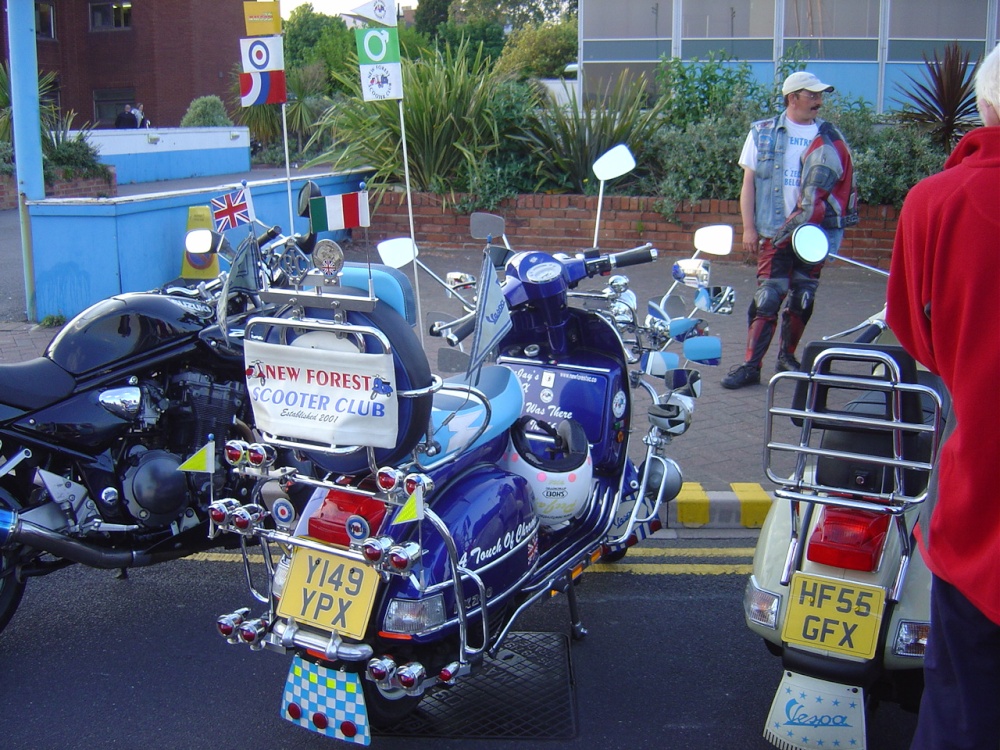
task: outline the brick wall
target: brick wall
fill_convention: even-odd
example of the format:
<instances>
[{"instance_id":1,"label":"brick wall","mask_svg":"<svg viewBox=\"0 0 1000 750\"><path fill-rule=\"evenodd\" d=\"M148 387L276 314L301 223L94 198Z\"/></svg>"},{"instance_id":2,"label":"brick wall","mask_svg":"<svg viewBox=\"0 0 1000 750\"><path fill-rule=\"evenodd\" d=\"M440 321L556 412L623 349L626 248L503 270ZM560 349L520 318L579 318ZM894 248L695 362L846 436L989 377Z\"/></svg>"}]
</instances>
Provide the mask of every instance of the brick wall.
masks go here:
<instances>
[{"instance_id":1,"label":"brick wall","mask_svg":"<svg viewBox=\"0 0 1000 750\"><path fill-rule=\"evenodd\" d=\"M675 222L669 222L655 210L656 199L651 197L606 197L603 204L598 246L610 250L626 249L647 242L668 255L684 254L690 251L694 231L703 226L722 223L733 225L735 233L734 259L741 259L743 254L738 245L742 228L738 201L708 200L679 207ZM596 195L520 195L504 202L493 212L505 218L507 238L515 249L571 252L593 245L597 201ZM481 246L482 242L469 237L469 216L453 210L455 199L423 193L415 193L412 199L417 244L423 248L472 248ZM846 231L841 254L888 270L898 211L890 206L861 206L859 225ZM404 193L393 193L384 195L381 204L373 208L370 238L375 242L392 237L409 236L408 212Z\"/></svg>"},{"instance_id":2,"label":"brick wall","mask_svg":"<svg viewBox=\"0 0 1000 750\"><path fill-rule=\"evenodd\" d=\"M114 168L109 166L110 174L110 179L99 177L68 180L58 179L51 184L45 184L46 198L111 197L117 196L117 182ZM0 175L0 210L16 209L18 205L18 196L15 177L6 175Z\"/></svg>"}]
</instances>

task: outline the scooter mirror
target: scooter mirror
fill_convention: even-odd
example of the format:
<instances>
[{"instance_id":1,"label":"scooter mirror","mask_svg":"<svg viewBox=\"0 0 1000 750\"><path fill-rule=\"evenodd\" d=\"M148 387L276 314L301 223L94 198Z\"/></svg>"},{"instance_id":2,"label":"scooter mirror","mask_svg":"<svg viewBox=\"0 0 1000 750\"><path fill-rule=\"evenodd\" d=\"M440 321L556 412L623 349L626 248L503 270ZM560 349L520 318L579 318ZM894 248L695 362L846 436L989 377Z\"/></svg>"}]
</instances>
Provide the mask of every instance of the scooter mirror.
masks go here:
<instances>
[{"instance_id":1,"label":"scooter mirror","mask_svg":"<svg viewBox=\"0 0 1000 750\"><path fill-rule=\"evenodd\" d=\"M501 245L489 244L486 249L493 267L499 271L505 268L506 264L515 253L506 247Z\"/></svg>"},{"instance_id":2,"label":"scooter mirror","mask_svg":"<svg viewBox=\"0 0 1000 750\"><path fill-rule=\"evenodd\" d=\"M713 366L721 363L721 355L722 347L720 338L715 336L695 336L684 340L683 347L684 357L689 361Z\"/></svg>"},{"instance_id":3,"label":"scooter mirror","mask_svg":"<svg viewBox=\"0 0 1000 750\"><path fill-rule=\"evenodd\" d=\"M689 287L699 289L706 287L709 283L711 265L709 261L701 259L689 258L676 261L672 268L672 275L674 279Z\"/></svg>"},{"instance_id":4,"label":"scooter mirror","mask_svg":"<svg viewBox=\"0 0 1000 750\"><path fill-rule=\"evenodd\" d=\"M321 197L321 191L318 185L314 182L310 180L305 183L300 190L297 197L297 209L299 217L308 217L310 214L310 201L312 198Z\"/></svg>"},{"instance_id":5,"label":"scooter mirror","mask_svg":"<svg viewBox=\"0 0 1000 750\"><path fill-rule=\"evenodd\" d=\"M478 239L491 239L498 238L504 235L505 231L505 220L501 217L496 215L483 212L473 212L470 217L470 233L473 238Z\"/></svg>"},{"instance_id":6,"label":"scooter mirror","mask_svg":"<svg viewBox=\"0 0 1000 750\"><path fill-rule=\"evenodd\" d=\"M680 341L685 341L690 338L704 335L707 331L703 320L685 317L670 319L668 326L668 330L671 338Z\"/></svg>"},{"instance_id":7,"label":"scooter mirror","mask_svg":"<svg viewBox=\"0 0 1000 750\"><path fill-rule=\"evenodd\" d=\"M596 160L593 166L594 175L601 181L607 181L622 176L635 168L636 164L635 159L626 144L619 144L608 151Z\"/></svg>"},{"instance_id":8,"label":"scooter mirror","mask_svg":"<svg viewBox=\"0 0 1000 750\"><path fill-rule=\"evenodd\" d=\"M393 268L402 268L418 257L418 248L411 238L407 237L389 239L378 243L377 248L382 263Z\"/></svg>"},{"instance_id":9,"label":"scooter mirror","mask_svg":"<svg viewBox=\"0 0 1000 750\"><path fill-rule=\"evenodd\" d=\"M194 254L218 254L224 252L229 243L225 235L213 231L208 229L193 229L188 232L185 237L185 248L187 252Z\"/></svg>"},{"instance_id":10,"label":"scooter mirror","mask_svg":"<svg viewBox=\"0 0 1000 750\"><path fill-rule=\"evenodd\" d=\"M699 289L695 299L695 305L697 309L710 313L727 315L732 314L735 306L735 290L729 286L715 286Z\"/></svg>"},{"instance_id":11,"label":"scooter mirror","mask_svg":"<svg viewBox=\"0 0 1000 750\"><path fill-rule=\"evenodd\" d=\"M805 224L792 231L792 247L797 257L805 263L814 264L822 262L829 253L829 241L826 235L820 227L814 224Z\"/></svg>"},{"instance_id":12,"label":"scooter mirror","mask_svg":"<svg viewBox=\"0 0 1000 750\"><path fill-rule=\"evenodd\" d=\"M733 228L728 225L710 225L696 230L694 237L694 245L697 251L713 255L724 256L731 253L733 237Z\"/></svg>"},{"instance_id":13,"label":"scooter mirror","mask_svg":"<svg viewBox=\"0 0 1000 750\"><path fill-rule=\"evenodd\" d=\"M697 398L701 396L702 386L700 371L693 369L682 368L668 371L663 376L666 387L672 392L693 398Z\"/></svg>"},{"instance_id":14,"label":"scooter mirror","mask_svg":"<svg viewBox=\"0 0 1000 750\"><path fill-rule=\"evenodd\" d=\"M643 373L656 377L664 376L668 372L679 366L679 356L673 352L660 351L648 352L642 354L640 361L640 366Z\"/></svg>"}]
</instances>

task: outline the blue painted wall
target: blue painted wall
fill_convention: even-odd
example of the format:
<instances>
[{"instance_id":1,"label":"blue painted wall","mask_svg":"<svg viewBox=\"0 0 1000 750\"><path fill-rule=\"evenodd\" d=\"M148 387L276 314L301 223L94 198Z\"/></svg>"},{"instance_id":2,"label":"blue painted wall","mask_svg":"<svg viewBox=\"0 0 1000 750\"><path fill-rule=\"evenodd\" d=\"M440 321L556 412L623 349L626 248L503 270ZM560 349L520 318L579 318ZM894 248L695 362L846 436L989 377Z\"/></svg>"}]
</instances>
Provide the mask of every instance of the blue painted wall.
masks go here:
<instances>
[{"instance_id":1,"label":"blue painted wall","mask_svg":"<svg viewBox=\"0 0 1000 750\"><path fill-rule=\"evenodd\" d=\"M189 206L207 206L210 200L236 188L231 186L109 199L72 199L28 202L33 234L34 258L34 279L38 320L58 314L70 318L96 302L119 293L157 288L180 275ZM268 225L277 224L289 234L288 186L284 179L249 183L257 218ZM360 173L312 175L324 195L353 192L359 189ZM234 247L247 235L248 227L243 225L226 233ZM308 220L295 216L294 231L308 232ZM305 178L291 180L293 204L299 188L305 183Z\"/></svg>"}]
</instances>

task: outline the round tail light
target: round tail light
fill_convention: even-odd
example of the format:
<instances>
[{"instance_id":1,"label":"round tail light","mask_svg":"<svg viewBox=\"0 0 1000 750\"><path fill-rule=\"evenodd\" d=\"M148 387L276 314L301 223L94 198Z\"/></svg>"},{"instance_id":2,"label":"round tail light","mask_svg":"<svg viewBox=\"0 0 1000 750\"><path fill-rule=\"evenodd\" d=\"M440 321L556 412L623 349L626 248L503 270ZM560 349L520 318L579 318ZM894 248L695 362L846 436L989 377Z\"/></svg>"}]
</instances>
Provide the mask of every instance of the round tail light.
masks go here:
<instances>
[{"instance_id":1,"label":"round tail light","mask_svg":"<svg viewBox=\"0 0 1000 750\"><path fill-rule=\"evenodd\" d=\"M255 443L248 446L246 453L247 460L250 465L259 468L265 468L273 465L277 457L275 448L269 444L263 443Z\"/></svg>"},{"instance_id":2,"label":"round tail light","mask_svg":"<svg viewBox=\"0 0 1000 750\"><path fill-rule=\"evenodd\" d=\"M402 479L402 475L400 471L391 467L385 467L378 470L376 474L376 482L380 490L384 492L390 492L400 485Z\"/></svg>"},{"instance_id":3,"label":"round tail light","mask_svg":"<svg viewBox=\"0 0 1000 750\"><path fill-rule=\"evenodd\" d=\"M267 627L267 623L262 617L257 619L246 621L241 624L238 629L239 637L243 642L250 644L254 644L264 637Z\"/></svg>"},{"instance_id":4,"label":"round tail light","mask_svg":"<svg viewBox=\"0 0 1000 750\"><path fill-rule=\"evenodd\" d=\"M397 673L397 679L400 685L405 689L410 690L420 685L425 676L425 669L419 662L412 662L400 668Z\"/></svg>"},{"instance_id":5,"label":"round tail light","mask_svg":"<svg viewBox=\"0 0 1000 750\"><path fill-rule=\"evenodd\" d=\"M369 661L367 667L367 672L370 678L378 683L389 679L393 677L396 671L396 665L393 659L387 656L373 658Z\"/></svg>"},{"instance_id":6,"label":"round tail light","mask_svg":"<svg viewBox=\"0 0 1000 750\"><path fill-rule=\"evenodd\" d=\"M421 553L420 545L415 542L410 541L403 544L392 547L388 552L388 556L389 564L396 570L400 572L405 572L411 569L420 557Z\"/></svg>"},{"instance_id":7,"label":"round tail light","mask_svg":"<svg viewBox=\"0 0 1000 750\"><path fill-rule=\"evenodd\" d=\"M233 466L237 466L241 464L245 461L248 448L246 441L236 440L229 440L225 445L224 455L227 462Z\"/></svg>"}]
</instances>

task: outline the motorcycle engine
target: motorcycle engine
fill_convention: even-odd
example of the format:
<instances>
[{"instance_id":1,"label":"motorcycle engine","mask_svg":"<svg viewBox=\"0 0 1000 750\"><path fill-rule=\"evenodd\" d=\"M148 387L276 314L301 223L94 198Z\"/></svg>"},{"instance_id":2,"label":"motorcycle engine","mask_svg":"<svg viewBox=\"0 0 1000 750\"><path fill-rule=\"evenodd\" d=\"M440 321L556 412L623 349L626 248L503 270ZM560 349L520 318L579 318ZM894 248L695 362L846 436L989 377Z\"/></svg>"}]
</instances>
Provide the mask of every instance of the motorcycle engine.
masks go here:
<instances>
[{"instance_id":1,"label":"motorcycle engine","mask_svg":"<svg viewBox=\"0 0 1000 750\"><path fill-rule=\"evenodd\" d=\"M147 403L155 404L160 418L144 421L145 428L127 452L124 469L120 474L123 501L130 516L147 528L162 527L175 521L190 506L205 506L209 499L209 481L224 484L228 473L223 462L216 459L216 475L180 472L178 467L208 443L210 435L215 437L216 451L220 452L246 402L245 381L218 381L208 373L189 370L171 377L165 392L157 385L146 383Z\"/></svg>"}]
</instances>

